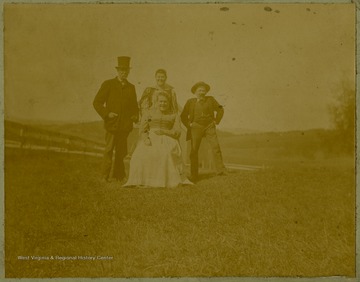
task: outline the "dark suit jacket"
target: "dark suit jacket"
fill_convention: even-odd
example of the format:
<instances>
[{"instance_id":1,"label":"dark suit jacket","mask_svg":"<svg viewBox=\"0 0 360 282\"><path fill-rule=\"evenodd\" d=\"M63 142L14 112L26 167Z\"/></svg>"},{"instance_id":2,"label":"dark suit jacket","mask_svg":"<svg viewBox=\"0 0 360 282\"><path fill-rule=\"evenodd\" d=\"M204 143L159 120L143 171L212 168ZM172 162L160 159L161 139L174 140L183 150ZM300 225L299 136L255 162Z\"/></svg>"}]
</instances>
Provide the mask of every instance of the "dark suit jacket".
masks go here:
<instances>
[{"instance_id":1,"label":"dark suit jacket","mask_svg":"<svg viewBox=\"0 0 360 282\"><path fill-rule=\"evenodd\" d=\"M190 125L194 120L194 113L195 105L197 101L197 98L190 98L186 103L181 114L181 119L182 123L186 126L187 130L187 133L186 140L190 140L191 138L191 130ZM213 117L216 124L219 124L223 116L224 112L223 107L218 103L214 97L210 96L205 96L205 102L210 109L215 113L216 111L216 116L214 115Z\"/></svg>"},{"instance_id":2,"label":"dark suit jacket","mask_svg":"<svg viewBox=\"0 0 360 282\"><path fill-rule=\"evenodd\" d=\"M105 129L112 133L115 133L119 131L131 131L133 128L133 122L136 122L138 118L138 107L135 86L127 81L123 86L116 76L116 78L104 81L93 101L93 105L98 114L104 119ZM108 115L111 111L119 115L115 118L110 119Z\"/></svg>"}]
</instances>

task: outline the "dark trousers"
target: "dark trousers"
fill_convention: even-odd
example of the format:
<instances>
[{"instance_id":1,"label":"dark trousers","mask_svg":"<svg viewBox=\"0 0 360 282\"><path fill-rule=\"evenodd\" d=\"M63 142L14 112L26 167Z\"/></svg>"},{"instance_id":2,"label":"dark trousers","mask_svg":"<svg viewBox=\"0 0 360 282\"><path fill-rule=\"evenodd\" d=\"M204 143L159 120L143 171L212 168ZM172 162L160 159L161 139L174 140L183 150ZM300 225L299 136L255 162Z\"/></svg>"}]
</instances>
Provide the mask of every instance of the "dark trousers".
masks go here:
<instances>
[{"instance_id":1,"label":"dark trousers","mask_svg":"<svg viewBox=\"0 0 360 282\"><path fill-rule=\"evenodd\" d=\"M198 153L203 136L207 139L213 155L216 171L218 173L225 172L225 167L223 163L222 155L216 132L216 128L214 124L210 124L210 125L206 127L199 125L193 123L193 127L191 129L191 146L190 157L191 173L191 177L195 179L198 178Z\"/></svg>"},{"instance_id":2,"label":"dark trousers","mask_svg":"<svg viewBox=\"0 0 360 282\"><path fill-rule=\"evenodd\" d=\"M112 133L106 132L105 140L106 142L104 155L103 168L103 178L108 179L112 177L121 180L126 176L125 171L124 159L127 154L127 139L130 131L121 131L113 135ZM113 153L115 149L115 155L114 166L113 163ZM112 166L113 166L113 171L112 176L110 175Z\"/></svg>"}]
</instances>

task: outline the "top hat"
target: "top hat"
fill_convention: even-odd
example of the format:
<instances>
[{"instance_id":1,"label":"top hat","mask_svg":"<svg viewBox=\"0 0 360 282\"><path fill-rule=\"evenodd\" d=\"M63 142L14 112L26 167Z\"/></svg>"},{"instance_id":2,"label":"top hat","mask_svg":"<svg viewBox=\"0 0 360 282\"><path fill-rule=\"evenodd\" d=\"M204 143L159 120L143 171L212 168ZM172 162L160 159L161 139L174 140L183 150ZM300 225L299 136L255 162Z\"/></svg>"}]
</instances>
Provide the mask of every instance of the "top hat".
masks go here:
<instances>
[{"instance_id":1,"label":"top hat","mask_svg":"<svg viewBox=\"0 0 360 282\"><path fill-rule=\"evenodd\" d=\"M207 93L208 91L209 93L210 87L210 86L204 82L198 82L191 88L191 92L194 94L198 87L203 86L201 87L205 87Z\"/></svg>"},{"instance_id":2,"label":"top hat","mask_svg":"<svg viewBox=\"0 0 360 282\"><path fill-rule=\"evenodd\" d=\"M118 66L115 67L117 68L130 68L130 57L125 56L121 56L117 58L118 60Z\"/></svg>"}]
</instances>

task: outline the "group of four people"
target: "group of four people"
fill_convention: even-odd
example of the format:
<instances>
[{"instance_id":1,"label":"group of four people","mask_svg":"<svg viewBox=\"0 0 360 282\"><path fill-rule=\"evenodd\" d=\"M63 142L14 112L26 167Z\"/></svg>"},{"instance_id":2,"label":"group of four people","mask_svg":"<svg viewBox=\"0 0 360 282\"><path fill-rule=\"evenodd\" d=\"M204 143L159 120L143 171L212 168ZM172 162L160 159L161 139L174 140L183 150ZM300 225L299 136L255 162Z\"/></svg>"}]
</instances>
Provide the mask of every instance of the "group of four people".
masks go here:
<instances>
[{"instance_id":1,"label":"group of four people","mask_svg":"<svg viewBox=\"0 0 360 282\"><path fill-rule=\"evenodd\" d=\"M156 86L146 88L140 100L137 101L135 86L128 82L127 78L130 70L130 57L118 57L117 77L105 81L101 86L93 101L93 105L98 114L103 118L106 132L105 139L106 143L102 176L105 181L112 179L123 183L126 179L124 160L127 154L127 138L133 128L133 124L140 121L139 134L139 139L131 156L129 173L126 183L122 186L159 187L175 187L181 184L191 184L198 180L198 153L202 138L205 137L208 141L213 154L216 171L220 175L226 173L216 133L216 126L222 119L224 112L223 107L211 96L206 96L210 89L209 85L203 82L196 83L190 90L196 96L188 100L180 113L179 107L174 89L166 83L167 75L165 70L160 69L155 72ZM191 171L189 179L185 176L179 139L181 132L181 122L186 126L187 132L186 140L191 140L190 163ZM115 158L114 165L112 162L114 150ZM112 177L109 176L113 165Z\"/></svg>"}]
</instances>

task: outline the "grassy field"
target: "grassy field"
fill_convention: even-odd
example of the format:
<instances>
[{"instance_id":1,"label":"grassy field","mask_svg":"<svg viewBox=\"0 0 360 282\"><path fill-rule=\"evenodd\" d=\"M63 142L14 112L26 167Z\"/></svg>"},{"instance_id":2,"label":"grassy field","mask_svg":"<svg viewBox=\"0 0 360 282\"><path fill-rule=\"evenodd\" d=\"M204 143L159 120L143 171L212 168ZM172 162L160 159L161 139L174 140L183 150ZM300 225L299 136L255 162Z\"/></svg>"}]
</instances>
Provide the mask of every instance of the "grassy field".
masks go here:
<instances>
[{"instance_id":1,"label":"grassy field","mask_svg":"<svg viewBox=\"0 0 360 282\"><path fill-rule=\"evenodd\" d=\"M88 156L72 155L61 153L7 149L5 153L5 265L6 277L108 277L251 276L256 277L279 276L331 276L338 275L355 277L355 181L353 165L306 165L296 164L256 171L237 171L221 177L205 174L200 182L193 187L183 187L176 189L151 189L121 188L113 184L103 184L98 181L101 159ZM113 259L80 260L45 259L41 260L31 259L31 256L109 256ZM17 256L30 256L28 260L21 259Z\"/></svg>"}]
</instances>

